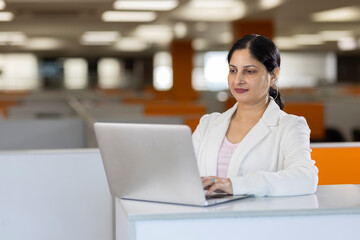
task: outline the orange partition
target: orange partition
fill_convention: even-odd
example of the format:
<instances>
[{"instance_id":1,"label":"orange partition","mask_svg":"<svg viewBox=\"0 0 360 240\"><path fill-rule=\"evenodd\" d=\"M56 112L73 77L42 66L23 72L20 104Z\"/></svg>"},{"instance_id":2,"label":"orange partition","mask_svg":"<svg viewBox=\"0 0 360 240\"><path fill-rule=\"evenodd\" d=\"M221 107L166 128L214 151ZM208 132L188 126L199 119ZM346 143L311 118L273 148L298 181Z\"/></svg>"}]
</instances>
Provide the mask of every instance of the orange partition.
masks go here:
<instances>
[{"instance_id":1,"label":"orange partition","mask_svg":"<svg viewBox=\"0 0 360 240\"><path fill-rule=\"evenodd\" d=\"M289 102L285 103L284 111L290 114L292 114L305 117L309 126L311 130L311 134L310 136L312 140L320 140L325 138L325 128L324 111L324 107L323 103L319 102L310 102L292 103Z\"/></svg>"},{"instance_id":2,"label":"orange partition","mask_svg":"<svg viewBox=\"0 0 360 240\"><path fill-rule=\"evenodd\" d=\"M324 107L323 103L319 102L286 102L285 104L284 111L287 113L305 117L306 120L311 130L311 134L310 136L312 140L321 140L325 138L325 126L324 111ZM231 107L236 103L236 99L230 97L225 103L225 111Z\"/></svg>"},{"instance_id":3,"label":"orange partition","mask_svg":"<svg viewBox=\"0 0 360 240\"><path fill-rule=\"evenodd\" d=\"M16 105L17 102L15 101L0 101L0 115L1 113L2 117L7 118L8 114L7 113L7 108L12 106Z\"/></svg>"},{"instance_id":4,"label":"orange partition","mask_svg":"<svg viewBox=\"0 0 360 240\"><path fill-rule=\"evenodd\" d=\"M196 115L192 116L186 116L184 120L184 124L190 127L193 133L195 131L197 126L198 126L200 119L203 115Z\"/></svg>"},{"instance_id":5,"label":"orange partition","mask_svg":"<svg viewBox=\"0 0 360 240\"><path fill-rule=\"evenodd\" d=\"M360 184L360 145L357 147L312 147L312 159L316 161L316 165L319 169L319 185L336 184Z\"/></svg>"},{"instance_id":6,"label":"orange partition","mask_svg":"<svg viewBox=\"0 0 360 240\"><path fill-rule=\"evenodd\" d=\"M17 91L13 90L11 91L0 91L0 115L5 118L7 118L8 114L7 113L8 106L9 107L16 105L27 93L27 91Z\"/></svg>"},{"instance_id":7,"label":"orange partition","mask_svg":"<svg viewBox=\"0 0 360 240\"><path fill-rule=\"evenodd\" d=\"M194 51L192 45L192 41L189 39L174 39L171 44L170 49L172 58L173 80L173 86L169 91L171 95L171 99L178 101L193 101L198 98L198 94L192 87L192 81L193 59Z\"/></svg>"},{"instance_id":8,"label":"orange partition","mask_svg":"<svg viewBox=\"0 0 360 240\"><path fill-rule=\"evenodd\" d=\"M178 116L184 118L184 124L188 125L193 132L195 130L198 124L200 119L206 112L206 107L202 104L191 102L182 102L152 101L147 101L149 102L144 104L145 110L145 114L149 116Z\"/></svg>"},{"instance_id":9,"label":"orange partition","mask_svg":"<svg viewBox=\"0 0 360 240\"><path fill-rule=\"evenodd\" d=\"M205 105L188 102L176 102L172 103L165 103L161 104L157 103L152 104L152 103L145 104L145 114L148 115L197 115L201 114L202 115L206 113L206 109Z\"/></svg>"}]
</instances>

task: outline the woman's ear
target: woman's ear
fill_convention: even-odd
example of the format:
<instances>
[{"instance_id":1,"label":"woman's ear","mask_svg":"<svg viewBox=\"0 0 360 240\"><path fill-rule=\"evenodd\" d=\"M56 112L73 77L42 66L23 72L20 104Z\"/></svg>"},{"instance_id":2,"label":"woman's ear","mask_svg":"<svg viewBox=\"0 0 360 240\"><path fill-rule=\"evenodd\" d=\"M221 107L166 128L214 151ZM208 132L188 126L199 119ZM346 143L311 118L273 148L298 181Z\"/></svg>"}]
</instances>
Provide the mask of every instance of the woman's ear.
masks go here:
<instances>
[{"instance_id":1,"label":"woman's ear","mask_svg":"<svg viewBox=\"0 0 360 240\"><path fill-rule=\"evenodd\" d=\"M271 75L271 85L274 85L275 84L280 72L280 69L277 67L275 67L273 71L272 70L270 77Z\"/></svg>"}]
</instances>

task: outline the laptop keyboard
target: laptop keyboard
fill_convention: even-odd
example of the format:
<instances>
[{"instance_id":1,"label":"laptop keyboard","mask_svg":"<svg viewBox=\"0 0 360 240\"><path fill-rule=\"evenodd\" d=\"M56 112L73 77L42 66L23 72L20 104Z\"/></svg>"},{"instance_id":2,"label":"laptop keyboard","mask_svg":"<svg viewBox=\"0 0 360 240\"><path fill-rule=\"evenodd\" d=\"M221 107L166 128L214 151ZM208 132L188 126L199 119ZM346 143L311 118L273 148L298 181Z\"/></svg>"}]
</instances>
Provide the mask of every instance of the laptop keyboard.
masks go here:
<instances>
[{"instance_id":1,"label":"laptop keyboard","mask_svg":"<svg viewBox=\"0 0 360 240\"><path fill-rule=\"evenodd\" d=\"M204 190L204 192L206 199L210 199L221 198L229 196L232 196L228 194L227 193L213 192L213 193L209 195L205 194L207 193L207 190Z\"/></svg>"}]
</instances>

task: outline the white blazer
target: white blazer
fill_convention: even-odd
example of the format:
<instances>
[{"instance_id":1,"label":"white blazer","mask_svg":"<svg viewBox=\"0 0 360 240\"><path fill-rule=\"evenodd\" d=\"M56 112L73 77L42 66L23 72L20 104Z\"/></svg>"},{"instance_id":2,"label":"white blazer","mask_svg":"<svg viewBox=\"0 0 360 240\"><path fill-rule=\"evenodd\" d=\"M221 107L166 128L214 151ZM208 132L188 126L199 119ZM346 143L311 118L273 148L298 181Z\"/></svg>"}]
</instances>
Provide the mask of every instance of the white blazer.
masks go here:
<instances>
[{"instance_id":1,"label":"white blazer","mask_svg":"<svg viewBox=\"0 0 360 240\"><path fill-rule=\"evenodd\" d=\"M262 117L238 145L231 158L228 169L227 176L231 180L233 188L234 195L243 194L249 194L257 196L280 196L310 194L316 191L318 180L318 170L310 156L311 151L309 138L310 134L310 130L304 118L288 114L281 110L275 102L271 100ZM223 140L229 126L230 120L237 108L237 103L231 108L222 114L218 113L207 114L203 116L192 137L195 151L201 176L216 176L218 154Z\"/></svg>"}]
</instances>

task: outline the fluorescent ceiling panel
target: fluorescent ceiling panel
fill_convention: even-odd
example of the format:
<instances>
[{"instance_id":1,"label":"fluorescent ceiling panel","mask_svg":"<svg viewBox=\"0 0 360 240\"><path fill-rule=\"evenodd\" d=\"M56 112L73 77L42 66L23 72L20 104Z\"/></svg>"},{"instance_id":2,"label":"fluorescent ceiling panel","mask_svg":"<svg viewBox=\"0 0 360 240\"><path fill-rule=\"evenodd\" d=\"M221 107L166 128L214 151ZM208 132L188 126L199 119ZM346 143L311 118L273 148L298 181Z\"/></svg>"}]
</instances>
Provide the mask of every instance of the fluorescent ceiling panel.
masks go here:
<instances>
[{"instance_id":1,"label":"fluorescent ceiling panel","mask_svg":"<svg viewBox=\"0 0 360 240\"><path fill-rule=\"evenodd\" d=\"M191 8L208 8L206 9L212 8L216 9L221 8L231 8L236 6L238 2L239 1L231 0L220 0L222 1L216 0L191 0L189 3Z\"/></svg>"},{"instance_id":2,"label":"fluorescent ceiling panel","mask_svg":"<svg viewBox=\"0 0 360 240\"><path fill-rule=\"evenodd\" d=\"M154 56L153 63L154 61L154 67L165 66L172 67L172 57L170 53L168 52L164 52L165 51L161 52L157 52Z\"/></svg>"},{"instance_id":3,"label":"fluorescent ceiling panel","mask_svg":"<svg viewBox=\"0 0 360 240\"><path fill-rule=\"evenodd\" d=\"M298 34L296 35L284 37L276 37L274 40L279 49L296 49L300 47L302 46L300 45L319 45L324 44L324 41L319 34Z\"/></svg>"},{"instance_id":4,"label":"fluorescent ceiling panel","mask_svg":"<svg viewBox=\"0 0 360 240\"><path fill-rule=\"evenodd\" d=\"M345 51L349 51L357 49L358 45L356 40L354 39L356 38L348 37L346 38L340 39L337 44L340 50Z\"/></svg>"},{"instance_id":5,"label":"fluorescent ceiling panel","mask_svg":"<svg viewBox=\"0 0 360 240\"><path fill-rule=\"evenodd\" d=\"M131 0L119 0L115 2L114 3L114 9L119 10L139 10L160 11L168 11L173 9L178 6L178 1L176 0L159 0L155 1Z\"/></svg>"},{"instance_id":6,"label":"fluorescent ceiling panel","mask_svg":"<svg viewBox=\"0 0 360 240\"><path fill-rule=\"evenodd\" d=\"M193 49L197 50L198 51L205 50L209 45L209 44L208 40L207 40L203 38L197 38L192 41L192 45Z\"/></svg>"},{"instance_id":7,"label":"fluorescent ceiling panel","mask_svg":"<svg viewBox=\"0 0 360 240\"><path fill-rule=\"evenodd\" d=\"M315 13L311 15L311 19L316 22L341 22L352 21L356 21L360 20L360 6L348 6L350 7L346 7L335 9L329 10Z\"/></svg>"},{"instance_id":8,"label":"fluorescent ceiling panel","mask_svg":"<svg viewBox=\"0 0 360 240\"><path fill-rule=\"evenodd\" d=\"M1 54L0 59L0 64L3 71L0 77L0 88L8 90L34 90L38 88L40 84L39 77L39 66L38 61L36 56L32 54L22 53L7 53L5 54Z\"/></svg>"},{"instance_id":9,"label":"fluorescent ceiling panel","mask_svg":"<svg viewBox=\"0 0 360 240\"><path fill-rule=\"evenodd\" d=\"M24 33L20 32L0 32L0 45L24 45L27 39L26 35Z\"/></svg>"},{"instance_id":10,"label":"fluorescent ceiling panel","mask_svg":"<svg viewBox=\"0 0 360 240\"><path fill-rule=\"evenodd\" d=\"M234 38L233 33L231 32L224 32L220 34L219 34L217 39L218 39L219 42L225 44L227 44L232 43L232 42Z\"/></svg>"},{"instance_id":11,"label":"fluorescent ceiling panel","mask_svg":"<svg viewBox=\"0 0 360 240\"><path fill-rule=\"evenodd\" d=\"M174 25L174 32L176 37L178 38L182 38L186 36L188 32L188 28L186 24L182 22L179 22Z\"/></svg>"},{"instance_id":12,"label":"fluorescent ceiling panel","mask_svg":"<svg viewBox=\"0 0 360 240\"><path fill-rule=\"evenodd\" d=\"M167 52L159 52L154 55L154 67L153 71L154 87L157 90L170 90L173 84L172 71L172 61L171 54Z\"/></svg>"},{"instance_id":13,"label":"fluorescent ceiling panel","mask_svg":"<svg viewBox=\"0 0 360 240\"><path fill-rule=\"evenodd\" d=\"M120 33L116 31L87 31L89 32L85 32L81 37L81 43L85 45L108 45L113 43L119 40L120 36Z\"/></svg>"},{"instance_id":14,"label":"fluorescent ceiling panel","mask_svg":"<svg viewBox=\"0 0 360 240\"><path fill-rule=\"evenodd\" d=\"M0 12L0 21L9 21L13 20L14 17L13 13L9 12Z\"/></svg>"},{"instance_id":15,"label":"fluorescent ceiling panel","mask_svg":"<svg viewBox=\"0 0 360 240\"><path fill-rule=\"evenodd\" d=\"M150 11L145 12L141 12L121 11L107 11L102 14L102 20L106 22L150 22L156 19L157 15L155 12L148 12Z\"/></svg>"},{"instance_id":16,"label":"fluorescent ceiling panel","mask_svg":"<svg viewBox=\"0 0 360 240\"><path fill-rule=\"evenodd\" d=\"M167 43L171 41L173 37L173 32L170 26L164 25L139 25L135 30L135 35L139 38L150 42L157 43Z\"/></svg>"},{"instance_id":17,"label":"fluorescent ceiling panel","mask_svg":"<svg viewBox=\"0 0 360 240\"><path fill-rule=\"evenodd\" d=\"M299 48L299 46L294 40L292 37L275 37L274 41L276 45L277 45L279 49L294 49Z\"/></svg>"},{"instance_id":18,"label":"fluorescent ceiling panel","mask_svg":"<svg viewBox=\"0 0 360 240\"><path fill-rule=\"evenodd\" d=\"M337 41L342 38L346 37L350 37L354 35L353 31L320 31L319 34L323 40L328 41Z\"/></svg>"},{"instance_id":19,"label":"fluorescent ceiling panel","mask_svg":"<svg viewBox=\"0 0 360 240\"><path fill-rule=\"evenodd\" d=\"M121 63L119 59L113 58L101 58L98 62L98 83L100 88L116 88L120 87L122 78L121 73L122 72Z\"/></svg>"},{"instance_id":20,"label":"fluorescent ceiling panel","mask_svg":"<svg viewBox=\"0 0 360 240\"><path fill-rule=\"evenodd\" d=\"M117 42L115 46L117 50L129 52L137 52L142 51L148 48L148 44L144 41L140 39L131 37L125 37L121 39L121 40Z\"/></svg>"},{"instance_id":21,"label":"fluorescent ceiling panel","mask_svg":"<svg viewBox=\"0 0 360 240\"><path fill-rule=\"evenodd\" d=\"M55 38L45 37L40 37L36 38L32 38L27 40L26 47L27 49L36 50L51 50L60 48L63 46L62 42Z\"/></svg>"},{"instance_id":22,"label":"fluorescent ceiling panel","mask_svg":"<svg viewBox=\"0 0 360 240\"><path fill-rule=\"evenodd\" d=\"M204 0L192 0L187 4L180 8L174 11L174 16L181 19L191 21L202 21L217 22L232 21L237 20L245 16L246 12L246 8L245 4L241 1L228 0L218 1L210 0L212 1Z\"/></svg>"},{"instance_id":23,"label":"fluorescent ceiling panel","mask_svg":"<svg viewBox=\"0 0 360 240\"><path fill-rule=\"evenodd\" d=\"M5 9L6 5L6 3L4 1L0 0L0 10L1 10Z\"/></svg>"},{"instance_id":24,"label":"fluorescent ceiling panel","mask_svg":"<svg viewBox=\"0 0 360 240\"><path fill-rule=\"evenodd\" d=\"M87 62L85 59L81 58L70 58L64 60L64 84L65 88L70 89L83 89L87 87L88 67Z\"/></svg>"},{"instance_id":25,"label":"fluorescent ceiling panel","mask_svg":"<svg viewBox=\"0 0 360 240\"><path fill-rule=\"evenodd\" d=\"M261 0L260 3L259 2L261 8L265 10L268 9L274 8L282 4L283 2L283 0Z\"/></svg>"},{"instance_id":26,"label":"fluorescent ceiling panel","mask_svg":"<svg viewBox=\"0 0 360 240\"><path fill-rule=\"evenodd\" d=\"M324 43L320 35L316 34L298 34L293 36L295 43L299 44L300 45L320 45Z\"/></svg>"}]
</instances>

